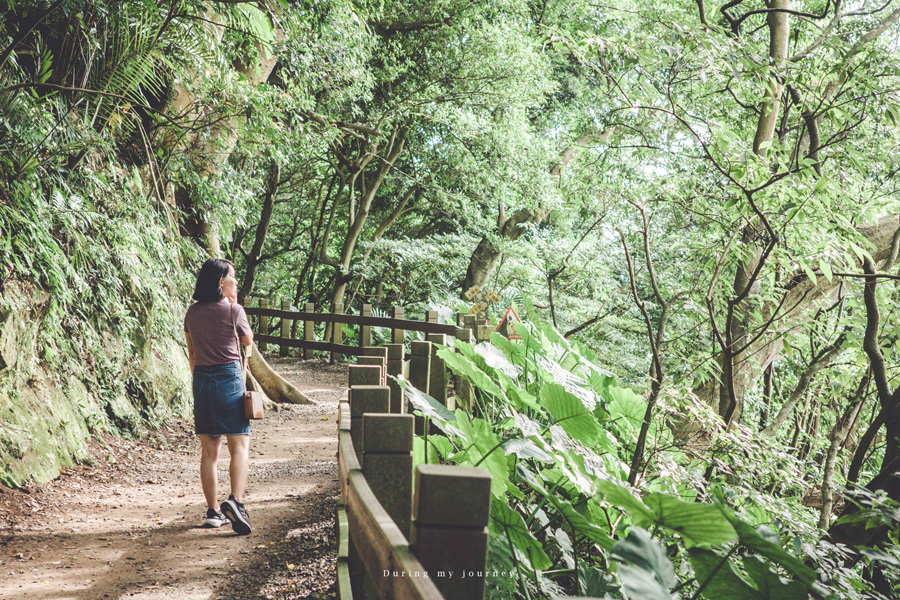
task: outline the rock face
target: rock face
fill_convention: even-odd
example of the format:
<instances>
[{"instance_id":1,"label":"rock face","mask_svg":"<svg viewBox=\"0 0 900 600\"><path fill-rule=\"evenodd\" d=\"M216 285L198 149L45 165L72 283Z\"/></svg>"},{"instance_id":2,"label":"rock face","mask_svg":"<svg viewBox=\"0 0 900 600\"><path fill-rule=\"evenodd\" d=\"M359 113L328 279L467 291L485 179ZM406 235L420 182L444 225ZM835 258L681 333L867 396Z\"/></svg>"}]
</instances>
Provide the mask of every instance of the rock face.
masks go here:
<instances>
[{"instance_id":1,"label":"rock face","mask_svg":"<svg viewBox=\"0 0 900 600\"><path fill-rule=\"evenodd\" d=\"M67 330L53 323L50 314L51 300L48 295L32 288L7 283L0 293L0 483L13 487L29 482L44 483L56 477L61 469L86 458L87 441L93 433L105 432L129 436L141 435L174 414L185 414L188 409L189 368L183 345L162 335L155 327L145 306L135 311L145 317L123 336L124 330L113 322L80 319L77 331Z\"/></svg>"}]
</instances>

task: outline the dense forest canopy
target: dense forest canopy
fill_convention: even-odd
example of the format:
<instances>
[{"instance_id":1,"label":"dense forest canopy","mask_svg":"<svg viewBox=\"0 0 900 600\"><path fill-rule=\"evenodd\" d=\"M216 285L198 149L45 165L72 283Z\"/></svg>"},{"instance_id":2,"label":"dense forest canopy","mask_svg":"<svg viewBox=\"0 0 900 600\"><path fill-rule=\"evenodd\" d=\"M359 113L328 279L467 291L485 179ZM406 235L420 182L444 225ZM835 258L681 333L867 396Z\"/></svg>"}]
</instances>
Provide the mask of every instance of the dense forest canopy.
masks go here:
<instances>
[{"instance_id":1,"label":"dense forest canopy","mask_svg":"<svg viewBox=\"0 0 900 600\"><path fill-rule=\"evenodd\" d=\"M897 380L900 124L900 5L890 0L680 0L599 2L440 0L435 2L6 0L0 7L0 395L15 400L40 378L80 399L67 413L62 454L78 455L78 438L103 429L136 432L155 425L181 403L179 392L164 393L146 367L176 342L194 268L209 254L236 261L245 304L262 297L357 312L365 302L382 311L401 304L408 315L469 309L461 295L474 284L497 292L505 306L531 306L524 352L495 339L499 351L462 349L450 365L476 385L478 402L469 415L433 413L462 447L439 443L424 458L488 464L495 477L516 473L522 485L496 489L492 530L510 541L506 548L492 545L492 560L513 562L519 578L495 584L498 597L540 597L556 591L635 598L713 598L888 597L900 582L900 385ZM4 458L28 459L27 427L8 409L0 414ZM668 506L689 523L712 519L719 529L689 531L662 516ZM19 484L29 471L10 466L1 473L6 484ZM503 462L490 449L512 439L521 440ZM522 465L555 460L562 463L530 471ZM594 400L571 404L583 387Z\"/></svg>"}]
</instances>

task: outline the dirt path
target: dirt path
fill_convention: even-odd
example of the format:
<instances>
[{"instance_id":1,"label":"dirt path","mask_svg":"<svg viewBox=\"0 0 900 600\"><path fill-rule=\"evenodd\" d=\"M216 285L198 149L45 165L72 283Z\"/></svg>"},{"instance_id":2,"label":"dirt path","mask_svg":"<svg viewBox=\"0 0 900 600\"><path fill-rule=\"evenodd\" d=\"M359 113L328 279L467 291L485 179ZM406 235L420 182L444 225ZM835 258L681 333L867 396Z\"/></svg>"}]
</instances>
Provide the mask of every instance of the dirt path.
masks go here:
<instances>
[{"instance_id":1,"label":"dirt path","mask_svg":"<svg viewBox=\"0 0 900 600\"><path fill-rule=\"evenodd\" d=\"M228 525L216 530L199 528L206 510L199 484L199 454L191 423L170 423L160 433L138 441L125 441L108 438L95 446L95 465L74 467L50 484L21 491L0 487L0 599L91 600L133 598L138 600L289 599L333 598L335 548L333 514L338 492L336 460L336 409L346 383L346 367L310 362L271 360L271 365L317 404L286 407L253 424L248 491L245 500L255 532L244 538L233 533ZM219 469L220 497L228 496L228 451L223 448Z\"/></svg>"}]
</instances>

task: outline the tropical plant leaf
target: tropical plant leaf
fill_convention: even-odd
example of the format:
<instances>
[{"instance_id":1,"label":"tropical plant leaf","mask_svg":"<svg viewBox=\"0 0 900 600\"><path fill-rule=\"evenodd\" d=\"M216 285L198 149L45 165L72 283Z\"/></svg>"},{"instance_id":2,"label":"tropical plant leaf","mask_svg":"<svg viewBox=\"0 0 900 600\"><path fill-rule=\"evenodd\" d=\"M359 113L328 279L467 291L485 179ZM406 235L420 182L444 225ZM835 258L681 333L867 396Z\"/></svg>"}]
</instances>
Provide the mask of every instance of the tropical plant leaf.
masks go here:
<instances>
[{"instance_id":1,"label":"tropical plant leaf","mask_svg":"<svg viewBox=\"0 0 900 600\"><path fill-rule=\"evenodd\" d=\"M586 407L582 401L567 391L560 384L552 383L543 386L540 391L540 396L542 404L556 421L570 437L588 446L593 446L596 442L599 434L599 430L597 422L590 410Z\"/></svg>"},{"instance_id":2,"label":"tropical plant leaf","mask_svg":"<svg viewBox=\"0 0 900 600\"><path fill-rule=\"evenodd\" d=\"M420 411L425 416L441 422L455 423L457 419L455 414L431 396L414 387L409 381L405 380L399 380L408 400L416 410Z\"/></svg>"},{"instance_id":3,"label":"tropical plant leaf","mask_svg":"<svg viewBox=\"0 0 900 600\"><path fill-rule=\"evenodd\" d=\"M672 495L655 492L644 497L643 502L651 510L653 517L645 521L643 518L635 518L635 523L639 525L655 524L677 532L684 540L688 547L706 547L733 541L738 537L733 527L718 506L706 503L686 502Z\"/></svg>"},{"instance_id":4,"label":"tropical plant leaf","mask_svg":"<svg viewBox=\"0 0 900 600\"><path fill-rule=\"evenodd\" d=\"M471 464L486 468L492 477L492 493L497 497L503 497L506 490L506 483L509 476L509 469L506 456L501 448L501 441L487 421L477 418L469 420L465 412L457 409L457 423L465 441Z\"/></svg>"},{"instance_id":5,"label":"tropical plant leaf","mask_svg":"<svg viewBox=\"0 0 900 600\"><path fill-rule=\"evenodd\" d=\"M500 398L504 397L503 393L499 386L494 382L490 376L476 366L473 360L462 354L452 352L448 349L440 349L437 353L439 357L443 359L448 367L454 372L467 378L473 385L481 390L492 394Z\"/></svg>"},{"instance_id":6,"label":"tropical plant leaf","mask_svg":"<svg viewBox=\"0 0 900 600\"><path fill-rule=\"evenodd\" d=\"M602 548L608 551L612 548L615 542L604 530L588 520L587 517L579 512L572 503L556 495L547 496L549 502L563 517L567 521L571 528Z\"/></svg>"},{"instance_id":7,"label":"tropical plant leaf","mask_svg":"<svg viewBox=\"0 0 900 600\"><path fill-rule=\"evenodd\" d=\"M732 600L758 600L757 591L740 575L734 569L727 556L720 555L712 551L698 548L693 548L689 550L691 562L695 572L695 578L701 588L700 595L711 600L718 600L725 598Z\"/></svg>"},{"instance_id":8,"label":"tropical plant leaf","mask_svg":"<svg viewBox=\"0 0 900 600\"><path fill-rule=\"evenodd\" d=\"M512 363L502 351L490 343L480 343L475 346L475 352L483 358L486 365L494 369L510 378L518 377L522 372L522 368Z\"/></svg>"},{"instance_id":9,"label":"tropical plant leaf","mask_svg":"<svg viewBox=\"0 0 900 600\"><path fill-rule=\"evenodd\" d=\"M816 585L817 579L816 572L802 561L785 550L776 541L777 537L767 526L761 526L755 529L731 511L723 508L722 513L731 524L737 534L741 544L758 554L781 565L786 571L810 588Z\"/></svg>"},{"instance_id":10,"label":"tropical plant leaf","mask_svg":"<svg viewBox=\"0 0 900 600\"><path fill-rule=\"evenodd\" d=\"M540 447L531 439L511 439L503 442L502 446L505 453L515 455L522 459L535 459L541 462L550 463L554 463L554 458Z\"/></svg>"},{"instance_id":11,"label":"tropical plant leaf","mask_svg":"<svg viewBox=\"0 0 900 600\"><path fill-rule=\"evenodd\" d=\"M529 561L532 568L536 570L546 570L552 566L552 562L544 550L541 544L528 529L522 516L504 501L495 497L491 505L491 517L490 528L495 535L508 536L512 543Z\"/></svg>"},{"instance_id":12,"label":"tropical plant leaf","mask_svg":"<svg viewBox=\"0 0 900 600\"><path fill-rule=\"evenodd\" d=\"M613 385L609 385L606 389L606 394L608 398L607 408L611 420L615 421L629 433L635 434L640 427L646 411L646 404L642 398L630 390Z\"/></svg>"},{"instance_id":13,"label":"tropical plant leaf","mask_svg":"<svg viewBox=\"0 0 900 600\"><path fill-rule=\"evenodd\" d=\"M647 531L639 527L632 527L625 540L616 541L610 552L613 557L652 573L658 582L667 589L675 584L675 572L672 563L666 556L665 550L659 542L653 539Z\"/></svg>"},{"instance_id":14,"label":"tropical plant leaf","mask_svg":"<svg viewBox=\"0 0 900 600\"><path fill-rule=\"evenodd\" d=\"M624 511L634 520L650 520L654 519L654 514L648 506L639 498L627 488L614 482L602 479L598 479L594 484L595 498L606 502Z\"/></svg>"},{"instance_id":15,"label":"tropical plant leaf","mask_svg":"<svg viewBox=\"0 0 900 600\"><path fill-rule=\"evenodd\" d=\"M770 569L768 565L759 558L754 556L742 558L744 569L756 585L758 598L765 600L808 600L809 596L805 586L800 582L786 580Z\"/></svg>"}]
</instances>

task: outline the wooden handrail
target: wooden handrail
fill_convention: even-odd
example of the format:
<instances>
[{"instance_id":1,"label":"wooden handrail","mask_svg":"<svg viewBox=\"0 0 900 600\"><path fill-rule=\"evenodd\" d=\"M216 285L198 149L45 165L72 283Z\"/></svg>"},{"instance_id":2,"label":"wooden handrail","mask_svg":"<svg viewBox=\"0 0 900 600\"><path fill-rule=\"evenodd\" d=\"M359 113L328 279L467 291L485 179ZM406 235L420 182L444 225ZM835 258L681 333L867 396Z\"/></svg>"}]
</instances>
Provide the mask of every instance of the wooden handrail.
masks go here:
<instances>
[{"instance_id":1,"label":"wooden handrail","mask_svg":"<svg viewBox=\"0 0 900 600\"><path fill-rule=\"evenodd\" d=\"M363 325L429 333L446 334L454 337L457 332L466 329L453 325L427 322L404 319L377 317L365 317L358 315L293 311L285 311L274 309L265 309L254 307L244 307L247 316L259 316L276 317L290 320Z\"/></svg>"},{"instance_id":2,"label":"wooden handrail","mask_svg":"<svg viewBox=\"0 0 900 600\"><path fill-rule=\"evenodd\" d=\"M351 439L349 405L342 401L340 409L339 453L339 469L342 499L346 507L346 513L350 529L353 533L354 544L371 582L376 589L379 597L400 600L443 600L443 596L431 578L419 576L385 577L384 572L403 572L407 574L426 574L426 569L412 553L405 537L374 495L364 476Z\"/></svg>"}]
</instances>

